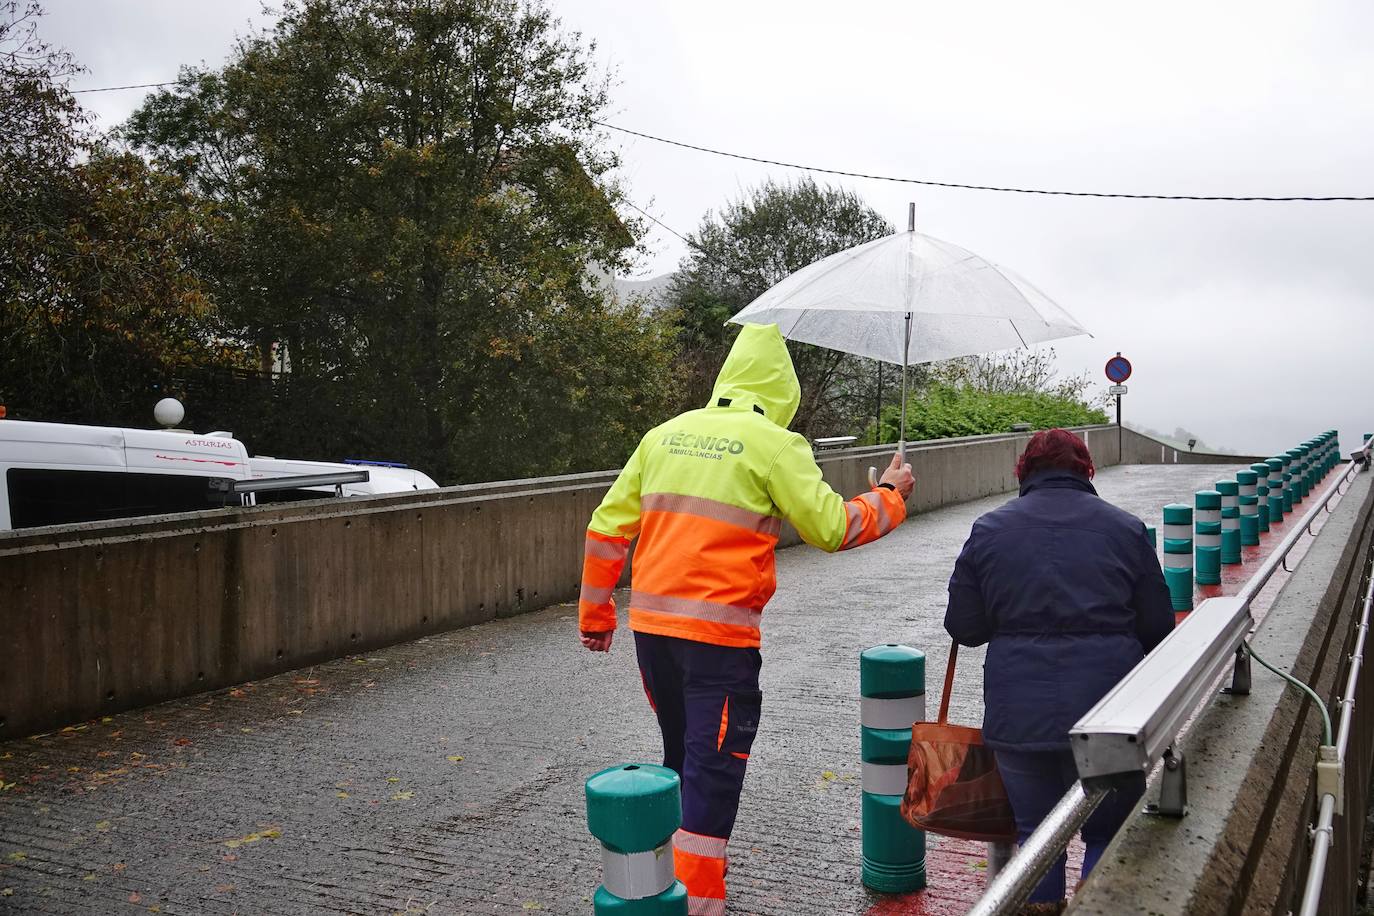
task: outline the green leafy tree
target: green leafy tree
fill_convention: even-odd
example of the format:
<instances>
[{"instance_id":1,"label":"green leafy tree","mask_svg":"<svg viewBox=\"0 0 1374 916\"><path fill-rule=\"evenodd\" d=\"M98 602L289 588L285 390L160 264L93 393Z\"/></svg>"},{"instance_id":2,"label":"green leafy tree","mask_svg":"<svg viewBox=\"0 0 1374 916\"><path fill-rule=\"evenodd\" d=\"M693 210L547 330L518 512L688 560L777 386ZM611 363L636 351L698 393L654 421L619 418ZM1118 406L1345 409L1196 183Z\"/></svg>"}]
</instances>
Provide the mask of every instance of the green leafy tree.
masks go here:
<instances>
[{"instance_id":1,"label":"green leafy tree","mask_svg":"<svg viewBox=\"0 0 1374 916\"><path fill-rule=\"evenodd\" d=\"M632 436L551 451L550 429L577 429L589 443L596 429L641 430L662 414L667 394L647 380L667 375L668 341L647 314L607 303L596 272L623 267L635 243L615 209L620 192L608 176L617 159L599 144L593 120L607 103L607 85L593 74L579 36L565 34L543 3L493 0L288 0L272 30L243 39L222 69L184 69L176 88L156 95L133 116L123 133L161 168L186 179L217 206L221 222L211 270L228 321L242 338L256 343L265 365L271 347L289 370L277 398L350 416L348 425L295 424L316 437L315 450L385 449L449 481L614 464L635 444Z\"/></svg>"},{"instance_id":2,"label":"green leafy tree","mask_svg":"<svg viewBox=\"0 0 1374 916\"><path fill-rule=\"evenodd\" d=\"M204 233L195 204L177 179L151 172L140 158L110 151L88 133L85 116L65 87L65 80L80 69L68 54L47 47L38 37L39 6L0 3L0 349L0 399L16 416L107 423L146 423L153 396L189 365L232 365L240 356L220 338L212 303L191 266Z\"/></svg>"},{"instance_id":3,"label":"green leafy tree","mask_svg":"<svg viewBox=\"0 0 1374 916\"><path fill-rule=\"evenodd\" d=\"M709 213L689 239L690 253L684 258L667 294L673 319L679 329L680 361L680 406L684 409L703 405L735 332L724 323L758 296L790 274L833 253L893 233L893 226L851 191L819 185L808 177L788 185L769 181L717 212ZM853 429L871 415L877 371L873 362L811 345L789 343L802 388L802 403L792 427L809 435ZM893 374L889 369L885 381L891 387Z\"/></svg>"}]
</instances>

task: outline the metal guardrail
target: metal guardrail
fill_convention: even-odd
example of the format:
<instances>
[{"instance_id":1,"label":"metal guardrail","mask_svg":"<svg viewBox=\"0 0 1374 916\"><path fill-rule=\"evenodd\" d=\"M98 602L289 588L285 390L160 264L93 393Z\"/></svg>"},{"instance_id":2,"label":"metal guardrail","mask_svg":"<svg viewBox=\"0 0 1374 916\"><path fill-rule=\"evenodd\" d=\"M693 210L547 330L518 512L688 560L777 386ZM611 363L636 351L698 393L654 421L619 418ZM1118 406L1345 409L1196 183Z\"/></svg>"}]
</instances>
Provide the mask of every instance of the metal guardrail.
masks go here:
<instances>
[{"instance_id":1,"label":"metal guardrail","mask_svg":"<svg viewBox=\"0 0 1374 916\"><path fill-rule=\"evenodd\" d=\"M1186 761L1174 748L1185 725L1212 703L1214 686L1228 667L1233 667L1232 693L1249 693L1248 656L1240 645L1253 626L1250 603L1278 569L1285 568L1288 555L1304 534L1313 534L1311 526L1354 475L1370 467L1372 441L1352 456L1351 466L1339 475L1307 510L1236 596L1206 600L1070 730L1080 777L987 888L968 916L1004 916L1017 911L1113 785L1123 777L1149 772L1162 760L1164 764L1158 813L1179 816L1186 810Z\"/></svg>"}]
</instances>

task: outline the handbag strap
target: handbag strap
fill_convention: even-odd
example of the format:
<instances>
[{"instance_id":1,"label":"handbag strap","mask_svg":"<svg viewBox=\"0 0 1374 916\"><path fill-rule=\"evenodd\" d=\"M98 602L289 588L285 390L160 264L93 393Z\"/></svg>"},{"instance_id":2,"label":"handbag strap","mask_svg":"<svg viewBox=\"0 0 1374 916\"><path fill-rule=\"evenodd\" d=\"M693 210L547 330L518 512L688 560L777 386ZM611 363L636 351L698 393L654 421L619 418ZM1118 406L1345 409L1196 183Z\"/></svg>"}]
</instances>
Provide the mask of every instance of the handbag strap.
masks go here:
<instances>
[{"instance_id":1,"label":"handbag strap","mask_svg":"<svg viewBox=\"0 0 1374 916\"><path fill-rule=\"evenodd\" d=\"M949 654L943 692L939 708L938 723L942 725L947 724L949 708L955 672L958 648L958 644L956 640L952 645Z\"/></svg>"}]
</instances>

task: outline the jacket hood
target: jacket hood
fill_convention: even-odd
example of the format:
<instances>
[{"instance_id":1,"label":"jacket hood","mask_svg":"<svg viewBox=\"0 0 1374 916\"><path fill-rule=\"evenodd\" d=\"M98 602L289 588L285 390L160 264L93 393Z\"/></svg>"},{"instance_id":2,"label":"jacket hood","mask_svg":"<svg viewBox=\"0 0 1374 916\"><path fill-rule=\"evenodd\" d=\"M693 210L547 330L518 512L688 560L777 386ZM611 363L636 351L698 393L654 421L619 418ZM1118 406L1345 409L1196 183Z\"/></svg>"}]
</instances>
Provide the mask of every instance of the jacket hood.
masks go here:
<instances>
[{"instance_id":1,"label":"jacket hood","mask_svg":"<svg viewBox=\"0 0 1374 916\"><path fill-rule=\"evenodd\" d=\"M729 399L733 406L759 407L767 419L786 429L795 416L800 403L801 389L787 347L777 325L744 324L718 375L708 406L716 406L721 398Z\"/></svg>"}]
</instances>

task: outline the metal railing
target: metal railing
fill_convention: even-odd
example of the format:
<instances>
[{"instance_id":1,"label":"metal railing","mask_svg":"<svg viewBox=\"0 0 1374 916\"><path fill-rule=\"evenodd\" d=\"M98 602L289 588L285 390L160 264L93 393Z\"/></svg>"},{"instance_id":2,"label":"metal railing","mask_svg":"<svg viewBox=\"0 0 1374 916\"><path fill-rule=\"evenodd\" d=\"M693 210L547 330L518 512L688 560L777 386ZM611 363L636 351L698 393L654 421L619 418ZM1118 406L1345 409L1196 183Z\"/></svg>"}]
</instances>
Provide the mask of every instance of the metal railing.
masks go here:
<instances>
[{"instance_id":1,"label":"metal railing","mask_svg":"<svg viewBox=\"0 0 1374 916\"><path fill-rule=\"evenodd\" d=\"M989 885L968 916L1003 916L1017 911L1108 792L1121 778L1151 772L1156 764L1163 762L1160 803L1153 808L1160 814L1179 816L1186 810L1186 761L1176 748L1185 727L1211 704L1216 684L1233 665L1231 693L1249 692L1249 660L1242 643L1255 623L1249 609L1254 598L1279 569L1286 569L1286 558L1304 534L1314 534L1311 526L1357 473L1370 467L1372 441L1352 456L1352 462L1306 510L1235 597L1207 599L1076 724L1071 734L1080 777ZM1334 798L1323 800L1323 811L1334 807Z\"/></svg>"},{"instance_id":2,"label":"metal railing","mask_svg":"<svg viewBox=\"0 0 1374 916\"><path fill-rule=\"evenodd\" d=\"M1364 597L1362 610L1344 692L1340 698L1341 712L1334 754L1337 782L1335 787L1319 786L1320 804L1317 822L1313 830L1313 845L1306 883L1298 916L1316 916L1321 898L1329 852L1333 844L1333 821L1337 806L1343 802L1344 768L1348 743L1353 725L1354 699L1362 667L1364 647L1368 631L1374 594L1374 574L1370 574L1369 584Z\"/></svg>"}]
</instances>

